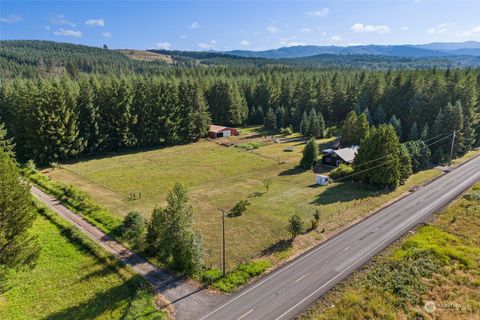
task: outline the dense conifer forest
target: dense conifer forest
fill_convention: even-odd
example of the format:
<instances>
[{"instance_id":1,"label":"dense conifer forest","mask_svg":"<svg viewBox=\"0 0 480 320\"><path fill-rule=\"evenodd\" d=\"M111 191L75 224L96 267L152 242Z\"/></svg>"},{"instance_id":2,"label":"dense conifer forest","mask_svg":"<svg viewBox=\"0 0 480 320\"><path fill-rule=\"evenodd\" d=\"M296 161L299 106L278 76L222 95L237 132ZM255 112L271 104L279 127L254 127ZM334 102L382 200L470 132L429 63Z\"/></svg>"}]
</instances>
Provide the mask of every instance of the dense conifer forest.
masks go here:
<instances>
[{"instance_id":1,"label":"dense conifer forest","mask_svg":"<svg viewBox=\"0 0 480 320\"><path fill-rule=\"evenodd\" d=\"M42 164L74 158L84 154L138 147L165 146L191 142L204 137L210 123L237 126L248 124L264 124L270 130L291 127L300 133L305 123L321 123L329 134L343 134L354 143L357 138L348 136L353 120L352 111L370 126L379 126L385 123L393 125L401 142L425 140L457 131L454 156L463 155L480 141L480 106L478 98L480 91L480 69L442 69L430 68L418 70L403 69L369 70L341 66L325 68L272 64L260 66L224 65L197 65L191 61L169 65L159 61L135 61L113 50L74 45L32 41L6 41L0 45L0 121L4 123L9 136L15 139L17 156L22 162L31 159ZM450 143L447 139L431 148L432 161L444 161L450 153Z\"/></svg>"}]
</instances>

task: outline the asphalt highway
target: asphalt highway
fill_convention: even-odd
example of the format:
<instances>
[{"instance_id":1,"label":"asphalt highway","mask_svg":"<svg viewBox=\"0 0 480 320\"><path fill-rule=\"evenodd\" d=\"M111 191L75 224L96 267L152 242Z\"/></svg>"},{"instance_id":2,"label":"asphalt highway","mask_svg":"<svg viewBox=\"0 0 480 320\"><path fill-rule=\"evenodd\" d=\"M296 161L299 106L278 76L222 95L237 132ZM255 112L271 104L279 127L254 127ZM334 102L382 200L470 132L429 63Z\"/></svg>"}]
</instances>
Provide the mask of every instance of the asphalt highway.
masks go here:
<instances>
[{"instance_id":1,"label":"asphalt highway","mask_svg":"<svg viewBox=\"0 0 480 320\"><path fill-rule=\"evenodd\" d=\"M326 242L314 248L303 255L223 301L200 319L205 320L253 320L267 319L271 320L292 319L325 293L367 262L374 256L436 211L443 207L480 179L480 157L477 157L380 211Z\"/></svg>"}]
</instances>

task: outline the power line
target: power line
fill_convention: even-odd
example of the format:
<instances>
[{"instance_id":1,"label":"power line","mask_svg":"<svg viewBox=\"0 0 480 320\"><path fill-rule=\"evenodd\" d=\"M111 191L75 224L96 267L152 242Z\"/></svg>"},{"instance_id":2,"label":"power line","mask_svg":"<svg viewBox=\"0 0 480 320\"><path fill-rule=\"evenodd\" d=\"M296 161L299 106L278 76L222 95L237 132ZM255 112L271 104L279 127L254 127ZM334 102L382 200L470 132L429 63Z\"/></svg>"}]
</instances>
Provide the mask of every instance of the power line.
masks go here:
<instances>
[{"instance_id":1,"label":"power line","mask_svg":"<svg viewBox=\"0 0 480 320\"><path fill-rule=\"evenodd\" d=\"M385 155L387 156L383 156L376 159L370 160L357 166L358 167L365 165L369 163L374 162L380 160L381 160L390 156L392 155ZM435 137L430 138L426 140L419 140L425 142L433 140L437 138L446 134L447 133L443 133L439 135L438 135ZM449 133L446 137L448 137L453 134L451 133ZM428 144L427 146L429 146Z\"/></svg>"},{"instance_id":2,"label":"power line","mask_svg":"<svg viewBox=\"0 0 480 320\"><path fill-rule=\"evenodd\" d=\"M372 170L379 167L387 164L397 159L392 159L385 162L370 168L363 170L359 172L355 172L349 175L333 180L333 182L337 182L340 180L342 180L367 171ZM439 140L429 144L426 146L430 146L440 142L448 138L452 135L453 135L462 130L458 130L451 133L444 137ZM379 159L372 160L365 163L364 164L375 161L379 160L382 158L377 158ZM384 156L383 159L389 156L391 155L386 155L388 156Z\"/></svg>"}]
</instances>

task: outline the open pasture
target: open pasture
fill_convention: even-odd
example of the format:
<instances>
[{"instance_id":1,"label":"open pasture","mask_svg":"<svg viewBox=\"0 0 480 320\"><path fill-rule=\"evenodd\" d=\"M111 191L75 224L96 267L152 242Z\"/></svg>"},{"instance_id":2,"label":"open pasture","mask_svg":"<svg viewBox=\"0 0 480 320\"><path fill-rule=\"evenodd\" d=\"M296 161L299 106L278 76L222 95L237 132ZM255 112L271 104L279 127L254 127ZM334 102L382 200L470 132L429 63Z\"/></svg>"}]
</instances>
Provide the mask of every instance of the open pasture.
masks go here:
<instances>
[{"instance_id":1,"label":"open pasture","mask_svg":"<svg viewBox=\"0 0 480 320\"><path fill-rule=\"evenodd\" d=\"M429 170L412 176L405 185L390 193L378 191L367 186L352 183L332 184L326 187L315 186L313 173L295 167L301 157L304 142L296 138L279 143L268 143L252 151L247 151L237 147L227 147L205 140L192 144L142 152L93 159L62 165L60 169L47 170L49 176L62 182L71 184L89 193L100 204L116 215L123 216L134 210L140 211L148 217L153 207L164 204L166 193L176 180L182 180L189 188L191 201L195 212L195 221L205 244L206 264L216 266L220 265L221 234L220 209L230 210L237 201L246 199L251 203L243 216L226 219L227 248L228 267L232 267L261 254L281 240L288 238L286 227L288 220L294 213L304 218L307 225L316 209L321 211L320 230L325 229L325 234L317 234L321 238L356 220L408 190L412 186L440 174L437 170ZM272 183L268 193L263 184L264 179L270 179ZM318 142L327 147L330 140L323 140ZM284 151L289 147L293 147L293 151ZM241 142L249 142L248 137Z\"/></svg>"}]
</instances>

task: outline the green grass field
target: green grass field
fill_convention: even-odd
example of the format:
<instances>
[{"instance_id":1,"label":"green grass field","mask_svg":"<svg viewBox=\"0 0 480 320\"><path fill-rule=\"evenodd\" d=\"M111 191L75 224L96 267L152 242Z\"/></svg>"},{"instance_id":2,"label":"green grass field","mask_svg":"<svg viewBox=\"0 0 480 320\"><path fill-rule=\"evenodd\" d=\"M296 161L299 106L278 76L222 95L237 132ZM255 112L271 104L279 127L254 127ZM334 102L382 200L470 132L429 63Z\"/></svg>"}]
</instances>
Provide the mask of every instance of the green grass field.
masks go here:
<instances>
[{"instance_id":1,"label":"green grass field","mask_svg":"<svg viewBox=\"0 0 480 320\"><path fill-rule=\"evenodd\" d=\"M356 273L345 282L322 298L303 315L300 319L453 319L480 319L480 184L477 184L455 203L444 211L437 214L437 220L430 225L422 226L413 234L401 240L381 256L378 257L363 270ZM436 309L425 309L426 302L435 303Z\"/></svg>"},{"instance_id":2,"label":"green grass field","mask_svg":"<svg viewBox=\"0 0 480 320\"><path fill-rule=\"evenodd\" d=\"M307 221L318 208L322 214L320 228L325 228L325 233L317 236L318 241L368 214L373 210L404 193L412 186L441 174L436 170L429 170L412 176L405 185L390 193L383 193L363 185L348 183L319 187L314 184L314 176L311 171L299 170L296 166L301 157L303 146L301 141L265 145L253 151L247 151L234 147L224 147L210 141L203 140L197 143L143 152L94 159L62 165L60 169L50 170L47 174L56 180L76 186L92 195L95 201L104 206L115 215L123 216L135 209L148 216L155 205L163 205L167 190L179 179L188 185L196 219L196 225L202 235L205 245L206 265L218 266L220 261L220 208L231 209L238 200L247 199L251 203L244 216L226 219L227 255L229 268L262 254L266 249L287 238L286 224L290 216L297 213ZM273 183L267 194L262 182L266 178L270 178ZM141 193L141 199L129 200L130 193ZM292 146L294 151L286 152L284 148ZM249 142L241 136L236 141ZM326 146L330 140L318 141ZM280 156L289 161L277 161ZM254 131L246 133L252 136Z\"/></svg>"},{"instance_id":3,"label":"green grass field","mask_svg":"<svg viewBox=\"0 0 480 320\"><path fill-rule=\"evenodd\" d=\"M62 233L64 223L56 221L62 225L61 229L40 214L34 224L33 231L37 235L43 248L36 267L32 270L24 270L11 275L9 284L12 288L0 297L0 319L24 319L28 320L37 319L163 319L164 315L156 311L153 297L145 287L144 281L127 270L122 268L118 269L109 266L79 241L74 242ZM145 289L139 289L142 284Z\"/></svg>"}]
</instances>

